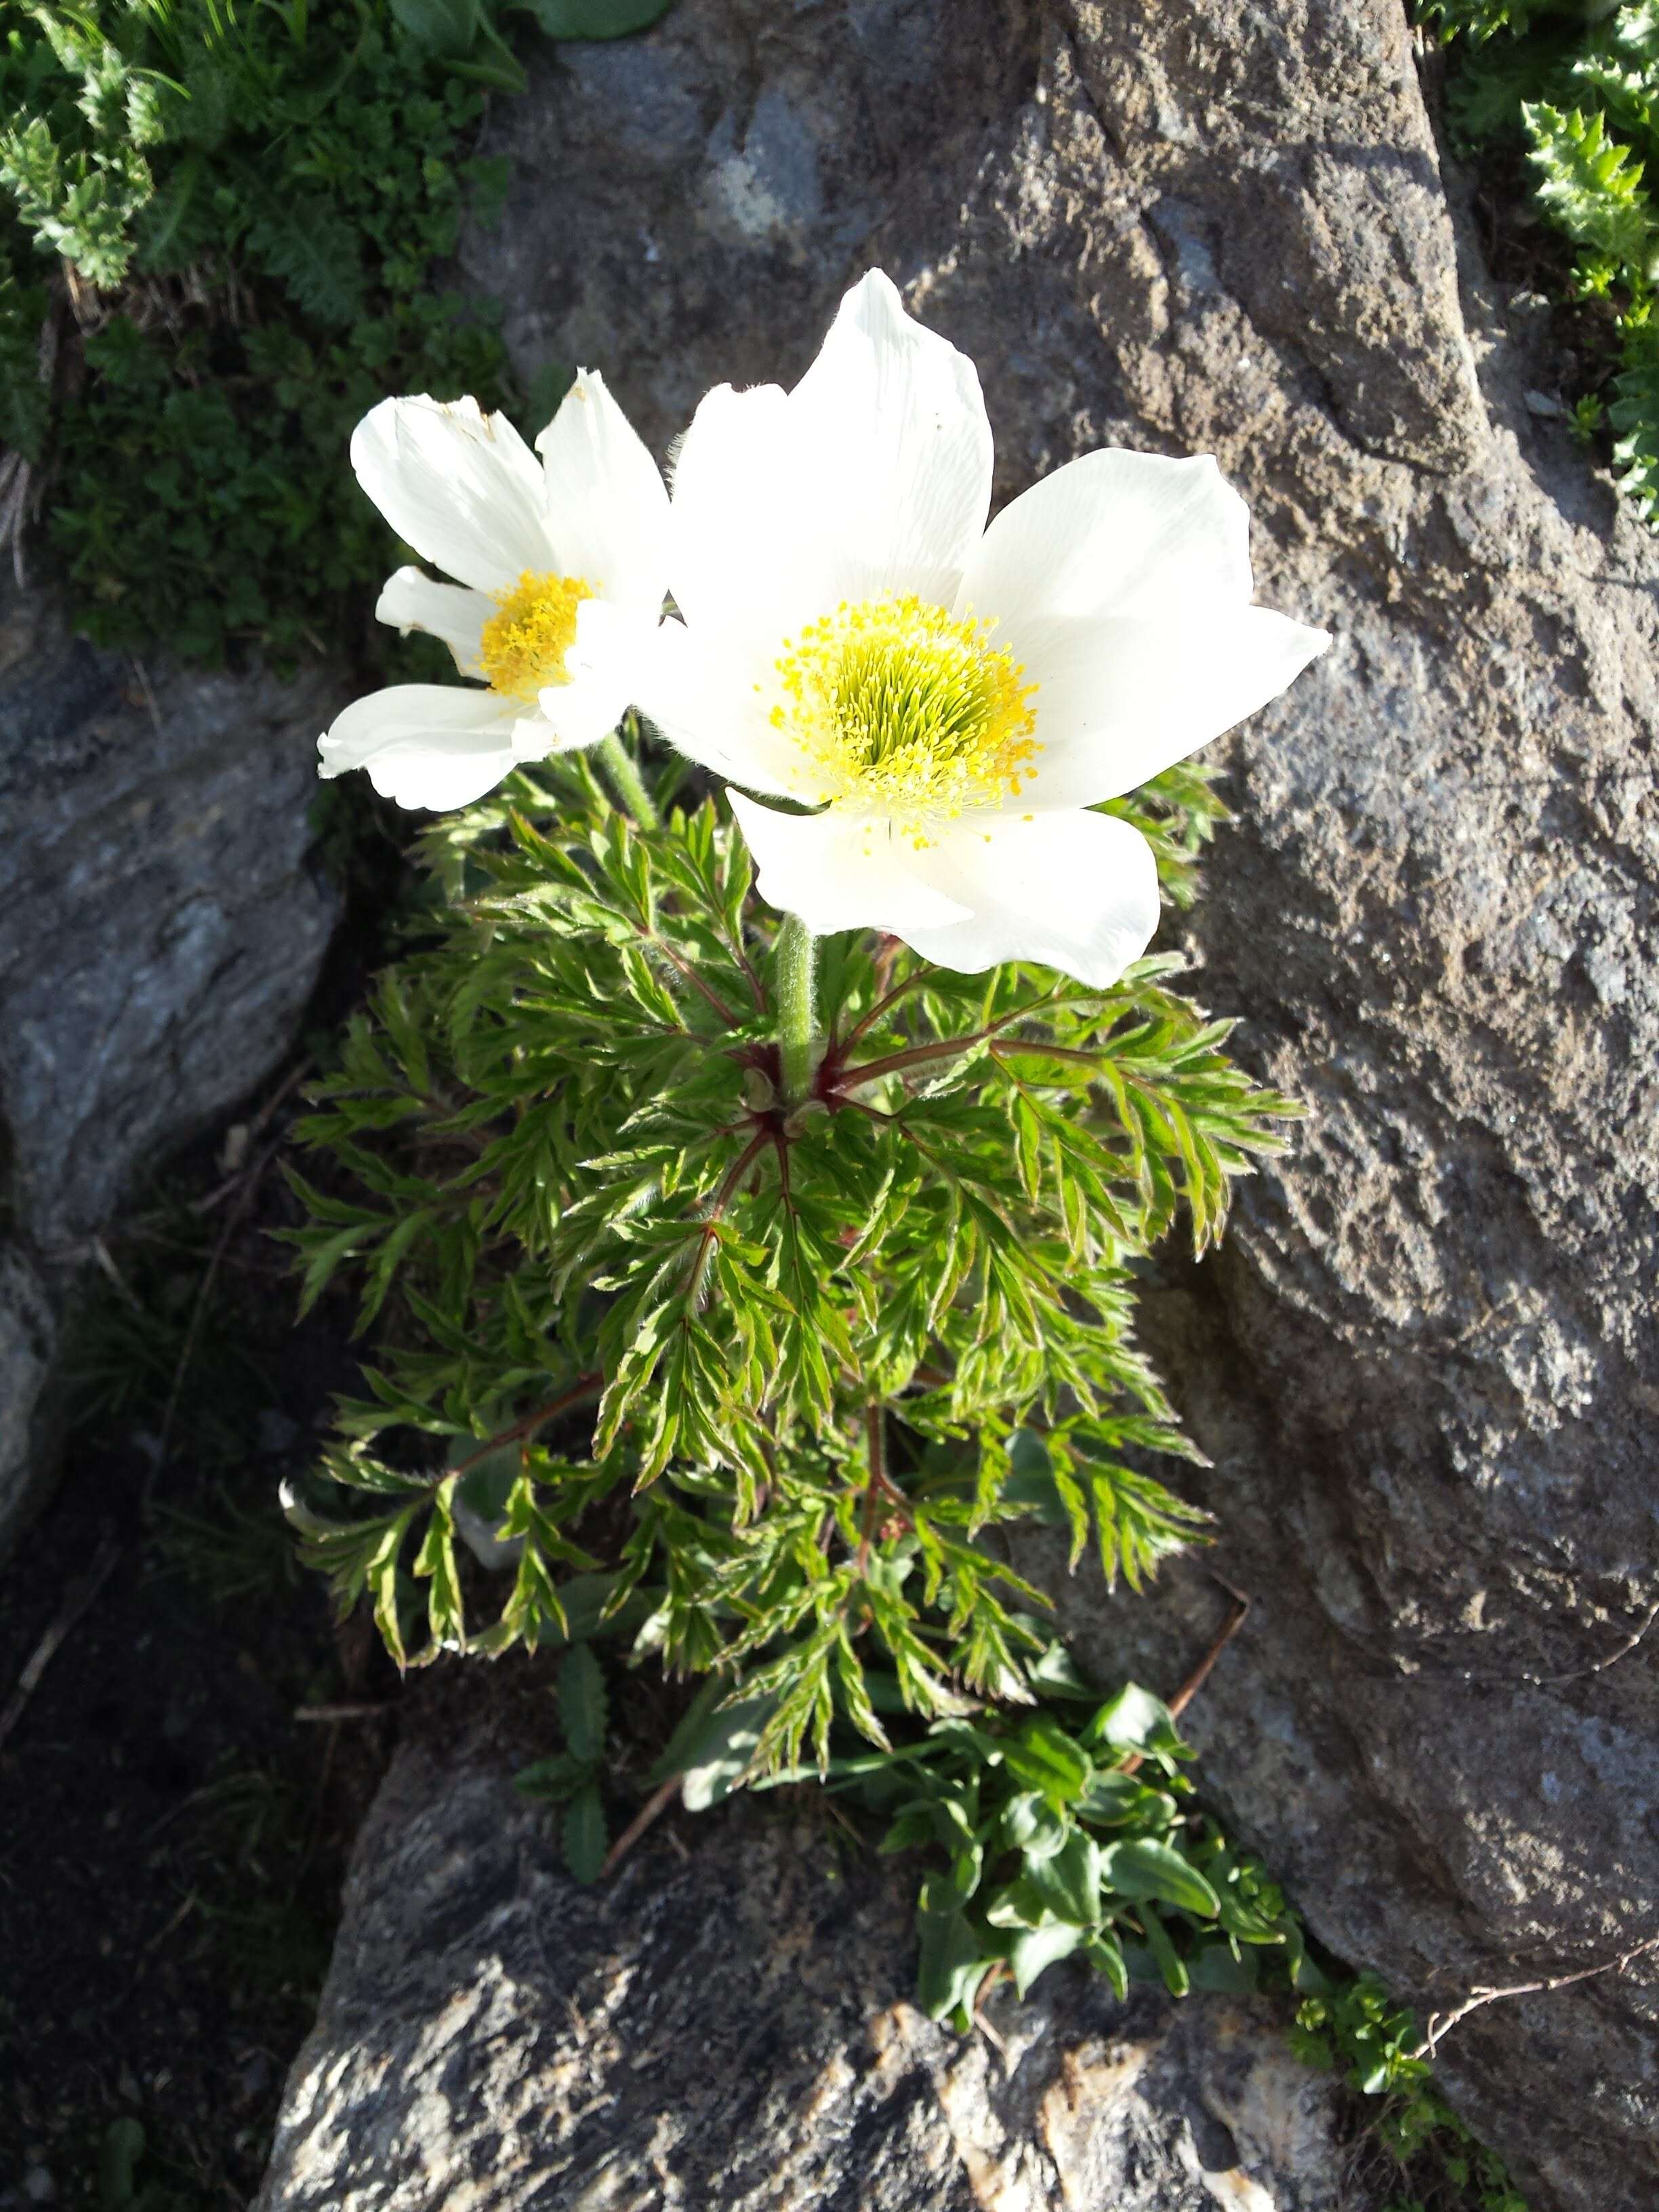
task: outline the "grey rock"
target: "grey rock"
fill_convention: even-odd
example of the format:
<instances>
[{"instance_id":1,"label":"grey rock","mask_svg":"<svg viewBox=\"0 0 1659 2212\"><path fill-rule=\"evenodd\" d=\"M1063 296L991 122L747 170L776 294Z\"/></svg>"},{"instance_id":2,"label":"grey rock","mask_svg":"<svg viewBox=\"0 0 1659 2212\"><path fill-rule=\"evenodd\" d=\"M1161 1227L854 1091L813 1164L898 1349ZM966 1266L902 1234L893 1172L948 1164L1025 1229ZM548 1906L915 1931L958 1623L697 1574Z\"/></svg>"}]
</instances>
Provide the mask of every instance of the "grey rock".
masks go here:
<instances>
[{"instance_id":1,"label":"grey rock","mask_svg":"<svg viewBox=\"0 0 1659 2212\"><path fill-rule=\"evenodd\" d=\"M258 1082L286 1049L315 981L337 910L337 896L317 868L308 811L315 792L314 736L328 718L328 686L318 675L286 685L266 675L203 675L124 660L70 640L46 595L0 586L0 1102L7 1210L17 1267L33 1267L55 1299L92 1237L110 1222L139 1167L178 1145ZM23 1434L40 1377L29 1360L9 1357L1 1373L0 1542L9 1522L4 1499L21 1495L23 1462L4 1459Z\"/></svg>"},{"instance_id":2,"label":"grey rock","mask_svg":"<svg viewBox=\"0 0 1659 2212\"><path fill-rule=\"evenodd\" d=\"M340 1935L317 2024L291 2073L258 2212L614 2212L664 2206L760 2212L792 2205L837 2212L1041 2212L1062 2204L1128 2212L1364 2212L1365 2196L1345 2191L1344 2116L1333 2083L1291 2056L1281 2013L1261 2002L1198 1998L1179 2006L1146 1991L1118 2006L1096 1977L1052 1968L1024 2005L991 2002L994 2035L960 2040L914 2008L913 1873L850 1855L830 1826L731 1804L635 1851L611 1884L583 1888L562 1871L556 1814L514 1791L501 1757L474 1743L400 1752L356 1848Z\"/></svg>"},{"instance_id":3,"label":"grey rock","mask_svg":"<svg viewBox=\"0 0 1659 2212\"><path fill-rule=\"evenodd\" d=\"M1228 1251L1148 1299L1148 1323L1214 1468L1200 1487L1221 1522L1216 1564L1257 1599L1249 1623L1192 1712L1211 1792L1334 1948L1425 2008L1609 1962L1659 1927L1658 1633L1626 1650L1659 1601L1659 1349L1653 1324L1659 1164L1656 549L1528 393L1555 380L1536 298L1498 299L1443 174L1395 0L851 0L833 9L684 0L646 40L567 52L495 126L519 167L507 222L466 249L474 282L504 299L518 355L599 365L662 452L707 384L798 375L844 285L874 261L981 366L1006 493L1096 444L1214 453L1253 505L1260 598L1334 631L1334 650L1225 748L1240 822L1220 839L1191 939L1208 1003L1243 1016L1245 1058L1314 1109L1289 1158L1248 1190ZM1456 2097L1544 2205L1634 2212L1659 2200L1659 1985L1654 1961L1478 2009L1451 2032L1442 2057ZM1100 1669L1178 1682L1222 1604L1200 1574L1171 1577L1151 1606L1073 1585L1068 1615Z\"/></svg>"},{"instance_id":4,"label":"grey rock","mask_svg":"<svg viewBox=\"0 0 1659 2212\"><path fill-rule=\"evenodd\" d=\"M58 1334L57 1316L46 1287L20 1248L0 1241L0 1543L3 1543L3 1530L20 1522L36 1483L37 1471L51 1456L50 1413L43 1400Z\"/></svg>"},{"instance_id":5,"label":"grey rock","mask_svg":"<svg viewBox=\"0 0 1659 2212\"><path fill-rule=\"evenodd\" d=\"M0 868L0 1104L10 1135L12 1201L45 1249L73 1241L109 1219L137 1164L227 1108L265 1072L289 1042L325 951L337 902L316 866L308 810L316 794L314 737L328 718L328 684L317 675L286 685L267 677L144 671L64 637L42 600L27 597L0 611L0 799L9 827Z\"/></svg>"}]
</instances>

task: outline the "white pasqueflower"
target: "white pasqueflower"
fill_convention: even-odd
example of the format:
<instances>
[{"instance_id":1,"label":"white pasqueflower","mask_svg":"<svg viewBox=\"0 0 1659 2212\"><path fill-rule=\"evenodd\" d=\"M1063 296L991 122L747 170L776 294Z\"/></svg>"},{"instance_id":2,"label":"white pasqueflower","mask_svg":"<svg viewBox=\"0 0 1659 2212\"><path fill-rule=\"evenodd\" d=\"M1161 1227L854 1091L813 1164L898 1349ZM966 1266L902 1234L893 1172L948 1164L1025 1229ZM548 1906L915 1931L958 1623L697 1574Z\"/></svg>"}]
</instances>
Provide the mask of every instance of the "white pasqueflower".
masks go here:
<instances>
[{"instance_id":1,"label":"white pasqueflower","mask_svg":"<svg viewBox=\"0 0 1659 2212\"><path fill-rule=\"evenodd\" d=\"M323 777L366 768L376 790L408 807L454 808L491 789L520 761L595 743L612 730L631 702L632 669L660 618L665 588L667 495L656 464L597 373L581 372L532 453L505 416L483 413L473 399L389 398L374 407L354 432L349 457L362 487L402 540L458 582L441 583L411 565L397 570L380 593L376 617L403 630L428 630L447 644L459 672L487 689L419 684L389 687L349 705L319 743ZM602 605L611 619L597 649L573 654L579 605Z\"/></svg>"},{"instance_id":2,"label":"white pasqueflower","mask_svg":"<svg viewBox=\"0 0 1659 2212\"><path fill-rule=\"evenodd\" d=\"M731 801L757 864L760 894L821 933L862 926L892 932L932 961L970 972L1012 958L1040 962L1104 987L1146 949L1159 914L1153 854L1135 829L1089 808L1133 789L1264 704L1327 645L1327 635L1252 605L1247 510L1208 458L1180 460L1108 449L1073 460L1019 496L988 528L992 438L974 364L909 318L892 283L872 270L847 295L817 360L794 390L715 388L701 403L674 469L669 582L683 620L658 632L636 702L682 750L739 786ZM797 801L814 812L780 812L743 792Z\"/></svg>"}]
</instances>

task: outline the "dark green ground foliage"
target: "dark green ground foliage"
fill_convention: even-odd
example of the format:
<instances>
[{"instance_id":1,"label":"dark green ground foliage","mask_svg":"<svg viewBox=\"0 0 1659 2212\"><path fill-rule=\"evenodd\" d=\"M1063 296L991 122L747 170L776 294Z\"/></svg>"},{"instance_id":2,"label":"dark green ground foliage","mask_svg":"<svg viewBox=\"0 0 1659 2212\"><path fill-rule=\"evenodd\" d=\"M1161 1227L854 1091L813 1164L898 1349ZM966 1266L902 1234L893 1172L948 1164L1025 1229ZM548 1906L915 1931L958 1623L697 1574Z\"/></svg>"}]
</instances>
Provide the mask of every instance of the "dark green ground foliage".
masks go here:
<instances>
[{"instance_id":1,"label":"dark green ground foliage","mask_svg":"<svg viewBox=\"0 0 1659 2212\"><path fill-rule=\"evenodd\" d=\"M40 506L80 625L96 641L215 661L246 645L282 659L357 642L376 584L395 561L392 537L356 487L345 458L352 425L387 392L423 392L549 412L562 373L553 364L536 392L518 389L490 316L441 288L466 205L485 212L506 184L503 167L471 157L487 91L514 92L525 82L506 33L538 21L553 35L615 35L661 15L666 0L549 0L515 9L476 0L94 0L15 9L0 61L0 445L29 465L28 506Z\"/></svg>"},{"instance_id":2,"label":"dark green ground foliage","mask_svg":"<svg viewBox=\"0 0 1659 2212\"><path fill-rule=\"evenodd\" d=\"M1642 176L1659 149L1659 5L1643 0L1603 10L1536 4L1536 0L1424 0L1419 17L1449 45L1445 117L1455 147L1475 155L1523 157L1536 209L1577 251L1566 295L1601 311L1606 353L1592 387L1578 393L1573 426L1588 443L1607 430L1620 485L1650 523L1659 520L1659 323L1655 319L1656 279L1659 277L1659 216Z\"/></svg>"}]
</instances>

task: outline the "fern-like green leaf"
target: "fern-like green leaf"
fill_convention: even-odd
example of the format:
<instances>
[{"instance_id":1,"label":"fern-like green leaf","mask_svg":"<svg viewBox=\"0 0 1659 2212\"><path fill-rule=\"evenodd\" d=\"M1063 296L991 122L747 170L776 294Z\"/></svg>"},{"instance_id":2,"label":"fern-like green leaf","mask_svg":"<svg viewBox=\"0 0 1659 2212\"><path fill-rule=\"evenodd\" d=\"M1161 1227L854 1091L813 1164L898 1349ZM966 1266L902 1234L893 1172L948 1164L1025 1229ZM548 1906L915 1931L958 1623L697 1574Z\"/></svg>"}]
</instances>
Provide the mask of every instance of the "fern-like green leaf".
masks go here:
<instances>
[{"instance_id":1,"label":"fern-like green leaf","mask_svg":"<svg viewBox=\"0 0 1659 2212\"><path fill-rule=\"evenodd\" d=\"M1542 101L1525 106L1522 117L1532 144L1530 158L1542 174L1536 195L1554 222L1577 243L1613 256L1647 280L1656 237L1652 204L1641 185L1643 169L1630 147L1607 136L1603 114L1562 110Z\"/></svg>"},{"instance_id":2,"label":"fern-like green leaf","mask_svg":"<svg viewBox=\"0 0 1659 2212\"><path fill-rule=\"evenodd\" d=\"M309 197L268 205L247 227L246 246L266 272L282 283L297 307L334 327L348 327L362 310L365 273L357 234L324 204Z\"/></svg>"}]
</instances>

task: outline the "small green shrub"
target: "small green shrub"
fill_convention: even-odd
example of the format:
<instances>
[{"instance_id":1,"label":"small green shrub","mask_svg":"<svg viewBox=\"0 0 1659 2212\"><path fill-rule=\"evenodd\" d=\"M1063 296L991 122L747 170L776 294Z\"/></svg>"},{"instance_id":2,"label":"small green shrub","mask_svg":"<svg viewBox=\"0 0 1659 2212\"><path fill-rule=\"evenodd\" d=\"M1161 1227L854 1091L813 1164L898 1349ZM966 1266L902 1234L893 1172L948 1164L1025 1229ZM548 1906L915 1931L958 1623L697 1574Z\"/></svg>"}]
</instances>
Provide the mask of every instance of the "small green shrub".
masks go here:
<instances>
[{"instance_id":1,"label":"small green shrub","mask_svg":"<svg viewBox=\"0 0 1659 2212\"><path fill-rule=\"evenodd\" d=\"M1297 2012L1292 2045L1309 2064L1342 2071L1352 2087L1382 2104L1370 2128L1371 2138L1396 2172L1396 2182L1382 2212L1528 2212L1500 2158L1478 2142L1432 2086L1432 2065L1423 2053L1420 2031L1414 2014L1396 2006L1375 1975L1364 1974L1302 1998Z\"/></svg>"},{"instance_id":2,"label":"small green shrub","mask_svg":"<svg viewBox=\"0 0 1659 2212\"><path fill-rule=\"evenodd\" d=\"M1224 1055L1225 1033L1170 988L1170 958L1147 959L1106 992L1010 967L981 977L937 970L896 945L830 939L823 978L828 1042L814 1102L796 1114L779 1104L774 921L750 903L745 849L707 804L639 831L611 809L583 757L516 775L504 793L428 830L428 856L463 898L437 921L442 940L386 975L298 1133L332 1162L329 1186L292 1177L313 1222L297 1235L310 1299L345 1265L362 1276L361 1325L381 1324L368 1399L346 1406L327 1473L367 1517L300 1522L344 1605L366 1592L398 1658L562 1638L562 1575L609 1572L613 1607L651 1589L645 1645L674 1672L718 1672L778 1701L765 1731L766 1764L826 1756L835 1712L886 1741L862 1685L869 1665L894 1667L908 1705L929 1717L955 1711L957 1691L1017 1698L1044 1638L1028 1617L1038 1595L983 1541L998 1523L1049 1513L1132 1588L1204 1520L1139 1461L1188 1448L1132 1333L1131 1268L1183 1213L1200 1249L1220 1233L1231 1180L1267 1148L1290 1103L1252 1086ZM510 1486L492 1504L519 1565L499 1596L465 1595L456 1551L456 1511L510 1446ZM1189 808L1190 766L1129 806L1158 833L1166 874L1182 884L1212 798ZM447 1468L410 1460L410 1431L453 1443Z\"/></svg>"},{"instance_id":3,"label":"small green shrub","mask_svg":"<svg viewBox=\"0 0 1659 2212\"><path fill-rule=\"evenodd\" d=\"M1455 137L1464 150L1524 150L1540 212L1578 249L1571 296L1604 309L1607 325L1609 403L1592 392L1580 396L1572 413L1575 432L1589 443L1606 420L1614 434L1611 454L1620 487L1649 523L1659 523L1659 325L1655 319L1656 282L1659 280L1659 216L1642 178L1659 149L1659 5L1641 0L1595 15L1528 4L1526 0L1434 0L1419 8L1419 19L1449 41L1462 39L1448 86L1447 108Z\"/></svg>"},{"instance_id":4,"label":"small green shrub","mask_svg":"<svg viewBox=\"0 0 1659 2212\"><path fill-rule=\"evenodd\" d=\"M601 1784L605 1771L609 1703L603 1670L586 1641L574 1642L561 1664L559 1684L559 1712L566 1745L563 1751L523 1769L514 1777L516 1786L526 1795L563 1808L563 1843L567 1865L577 1881L596 1881L605 1865L608 1838Z\"/></svg>"},{"instance_id":5,"label":"small green shrub","mask_svg":"<svg viewBox=\"0 0 1659 2212\"><path fill-rule=\"evenodd\" d=\"M919 1897L920 2000L930 2014L969 2027L976 1996L989 1980L1006 1972L1021 1996L1048 1965L1077 1954L1102 1972L1121 1998L1132 1978L1162 1981L1177 1996L1194 1987L1244 1991L1258 1985L1261 1950L1277 1952L1281 1983L1309 1972L1300 1929L1262 1869L1233 1851L1215 1826L1182 1804L1193 1788L1182 1768L1193 1757L1163 1702L1133 1684L1104 1702L1074 1674L1061 1646L1051 1645L1036 1671L1040 1705L1035 1712L951 1716L932 1723L920 1737L887 1751L864 1747L829 1762L830 1787L851 1791L889 1821L881 1850L929 1849L945 1863L924 1879ZM897 1680L871 1680L886 1713L903 1711Z\"/></svg>"}]
</instances>

